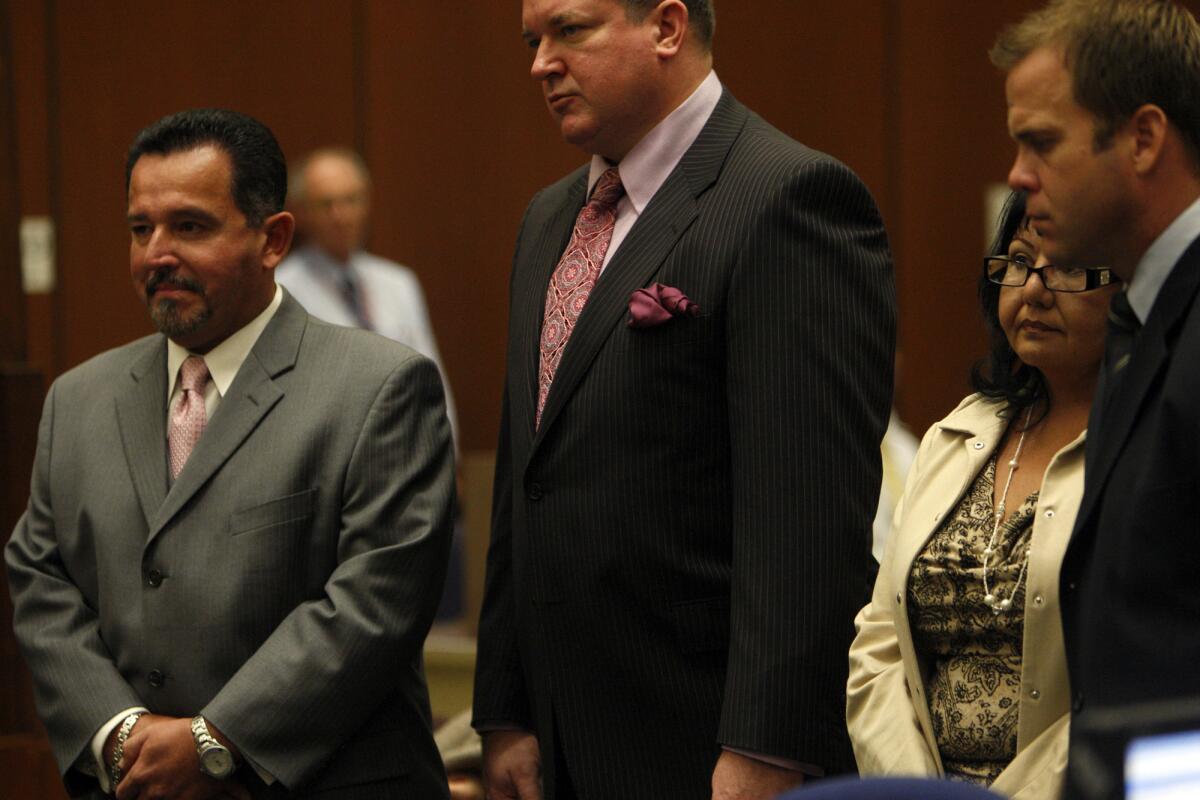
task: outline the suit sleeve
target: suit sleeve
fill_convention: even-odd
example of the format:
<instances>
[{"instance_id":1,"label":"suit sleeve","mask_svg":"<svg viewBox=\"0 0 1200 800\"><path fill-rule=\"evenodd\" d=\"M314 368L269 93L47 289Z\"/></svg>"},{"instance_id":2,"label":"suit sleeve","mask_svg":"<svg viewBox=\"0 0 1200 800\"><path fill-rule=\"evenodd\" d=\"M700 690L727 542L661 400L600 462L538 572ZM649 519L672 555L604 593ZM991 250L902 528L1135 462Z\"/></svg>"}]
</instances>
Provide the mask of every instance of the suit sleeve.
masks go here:
<instances>
[{"instance_id":1,"label":"suit sleeve","mask_svg":"<svg viewBox=\"0 0 1200 800\"><path fill-rule=\"evenodd\" d=\"M97 730L119 710L143 705L143 701L122 677L100 635L97 613L65 566L59 546L53 507L52 464L55 454L55 412L58 395L58 383L48 393L41 418L28 507L17 524L5 552L14 611L14 628L24 656L32 674L39 713L47 728L58 765L70 791L80 791L94 779L70 768L81 759L90 760L90 742Z\"/></svg>"},{"instance_id":2,"label":"suit sleeve","mask_svg":"<svg viewBox=\"0 0 1200 800\"><path fill-rule=\"evenodd\" d=\"M341 496L342 524L337 547L337 565L326 581L323 594L296 607L201 712L227 735L253 762L291 788L312 778L321 766L395 690L397 670L419 670L421 649L438 604L448 559L454 499L453 455L438 371L432 361L415 355L398 365L378 391L354 446Z\"/></svg>"},{"instance_id":3,"label":"suit sleeve","mask_svg":"<svg viewBox=\"0 0 1200 800\"><path fill-rule=\"evenodd\" d=\"M749 230L728 292L726 325L727 387L733 482L733 534L730 649L719 740L722 745L789 759L834 771L853 768L844 722L846 655L853 633L853 617L867 597L870 535L880 482L880 441L889 416L895 321L893 273L883 225L868 191L848 169L832 160L812 161L778 178Z\"/></svg>"},{"instance_id":4,"label":"suit sleeve","mask_svg":"<svg viewBox=\"0 0 1200 800\"><path fill-rule=\"evenodd\" d=\"M894 514L893 525L870 603L861 610L855 621L857 634L850 648L847 711L847 723L859 771L863 775L938 775L938 769L913 712L913 704L905 674L895 621L895 595L906 590L905 586L896 586L893 580L897 545L905 518L905 508L911 504L912 493L921 488L921 457L919 453L909 473L905 492ZM927 436L922 452L931 440Z\"/></svg>"},{"instance_id":5,"label":"suit sleeve","mask_svg":"<svg viewBox=\"0 0 1200 800\"><path fill-rule=\"evenodd\" d=\"M533 729L533 721L521 666L517 637L515 600L513 586L511 455L509 437L509 397L506 389L502 405L501 432L498 446L493 496L492 533L487 556L485 593L481 615L472 725L481 730L516 726Z\"/></svg>"},{"instance_id":6,"label":"suit sleeve","mask_svg":"<svg viewBox=\"0 0 1200 800\"><path fill-rule=\"evenodd\" d=\"M484 596L479 627L472 724L478 730L518 727L533 729L534 721L521 663L518 639L513 568L513 535L511 419L507 374L503 395L492 502L491 535L488 548ZM520 225L510 273L510 303L527 220L542 193L538 193L526 208ZM510 364L515 356L509 353Z\"/></svg>"}]
</instances>

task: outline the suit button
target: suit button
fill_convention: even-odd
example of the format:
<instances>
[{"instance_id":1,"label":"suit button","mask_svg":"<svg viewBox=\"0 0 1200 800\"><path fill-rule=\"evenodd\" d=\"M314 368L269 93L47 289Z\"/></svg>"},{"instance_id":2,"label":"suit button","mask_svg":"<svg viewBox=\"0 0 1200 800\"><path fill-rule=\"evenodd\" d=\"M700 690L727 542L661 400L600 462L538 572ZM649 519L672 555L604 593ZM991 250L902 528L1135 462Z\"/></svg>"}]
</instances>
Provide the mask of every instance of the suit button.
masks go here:
<instances>
[{"instance_id":1,"label":"suit button","mask_svg":"<svg viewBox=\"0 0 1200 800\"><path fill-rule=\"evenodd\" d=\"M1078 713L1084 708L1084 697L1081 692L1077 692L1073 695L1071 707L1073 713Z\"/></svg>"},{"instance_id":2,"label":"suit button","mask_svg":"<svg viewBox=\"0 0 1200 800\"><path fill-rule=\"evenodd\" d=\"M155 688L159 688L164 685L166 676L160 670L151 670L147 677L149 685Z\"/></svg>"},{"instance_id":3,"label":"suit button","mask_svg":"<svg viewBox=\"0 0 1200 800\"><path fill-rule=\"evenodd\" d=\"M163 583L164 576L158 569L151 569L147 575L147 582L150 587L155 588L159 587Z\"/></svg>"},{"instance_id":4,"label":"suit button","mask_svg":"<svg viewBox=\"0 0 1200 800\"><path fill-rule=\"evenodd\" d=\"M543 498L544 492L542 486L538 483L533 483L528 486L527 495L528 499L532 501L537 501Z\"/></svg>"},{"instance_id":5,"label":"suit button","mask_svg":"<svg viewBox=\"0 0 1200 800\"><path fill-rule=\"evenodd\" d=\"M1040 691L1037 689L1032 689L1030 692L1030 697L1034 700L1038 700L1040 697Z\"/></svg>"}]
</instances>

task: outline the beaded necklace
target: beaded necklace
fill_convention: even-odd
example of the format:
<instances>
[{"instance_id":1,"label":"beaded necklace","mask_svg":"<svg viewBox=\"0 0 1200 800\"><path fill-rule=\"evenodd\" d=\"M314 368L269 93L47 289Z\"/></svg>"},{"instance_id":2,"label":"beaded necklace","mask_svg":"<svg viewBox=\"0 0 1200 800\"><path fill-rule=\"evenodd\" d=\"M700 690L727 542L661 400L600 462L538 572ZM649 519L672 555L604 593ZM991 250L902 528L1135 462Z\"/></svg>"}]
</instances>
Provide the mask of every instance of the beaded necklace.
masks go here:
<instances>
[{"instance_id":1,"label":"beaded necklace","mask_svg":"<svg viewBox=\"0 0 1200 800\"><path fill-rule=\"evenodd\" d=\"M1019 460L1032 412L1032 406L1027 411L1015 452L1012 459L1008 462L1009 472L997 507L994 514L992 534L987 545L983 551L982 576L985 595L983 601L995 615L1009 612L1012 607L1012 599L1017 595L1026 574L1031 546L1026 547L1022 564L1015 584L1010 596L1001 598L990 588L988 575L989 561L995 553L999 530L1005 511L1007 498L1013 475L1019 467Z\"/></svg>"}]
</instances>

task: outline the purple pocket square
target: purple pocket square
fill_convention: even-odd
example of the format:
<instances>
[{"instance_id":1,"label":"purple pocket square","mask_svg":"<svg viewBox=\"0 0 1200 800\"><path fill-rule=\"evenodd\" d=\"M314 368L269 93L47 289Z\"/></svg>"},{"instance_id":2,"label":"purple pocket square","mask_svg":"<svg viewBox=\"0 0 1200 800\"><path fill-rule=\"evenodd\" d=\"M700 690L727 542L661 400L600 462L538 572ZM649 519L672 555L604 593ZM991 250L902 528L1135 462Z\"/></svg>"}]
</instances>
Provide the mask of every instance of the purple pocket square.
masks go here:
<instances>
[{"instance_id":1,"label":"purple pocket square","mask_svg":"<svg viewBox=\"0 0 1200 800\"><path fill-rule=\"evenodd\" d=\"M690 300L677 288L655 283L650 286L634 291L630 298L627 324L632 328L645 328L661 325L676 316L697 316L700 311L699 306Z\"/></svg>"}]
</instances>

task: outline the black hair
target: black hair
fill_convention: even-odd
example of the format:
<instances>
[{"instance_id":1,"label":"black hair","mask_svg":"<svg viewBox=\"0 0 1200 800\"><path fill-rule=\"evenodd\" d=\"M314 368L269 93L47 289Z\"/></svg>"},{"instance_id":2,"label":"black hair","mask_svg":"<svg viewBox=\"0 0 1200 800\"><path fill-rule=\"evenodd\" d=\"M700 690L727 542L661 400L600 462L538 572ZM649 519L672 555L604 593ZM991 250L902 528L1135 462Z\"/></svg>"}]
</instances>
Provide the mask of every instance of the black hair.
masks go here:
<instances>
[{"instance_id":1,"label":"black hair","mask_svg":"<svg viewBox=\"0 0 1200 800\"><path fill-rule=\"evenodd\" d=\"M287 189L287 171L284 156L272 132L262 122L243 114L225 109L192 109L169 115L142 129L135 138L128 152L126 162L126 193L136 162L145 154L167 155L210 145L216 146L228 154L232 163L231 192L238 209L245 215L249 226L258 228L268 216L283 210Z\"/></svg>"},{"instance_id":2,"label":"black hair","mask_svg":"<svg viewBox=\"0 0 1200 800\"><path fill-rule=\"evenodd\" d=\"M989 354L973 365L970 375L971 387L988 398L1004 401L1002 416L1010 420L1021 412L1032 408L1029 426L1039 423L1049 411L1050 399L1046 381L1040 370L1021 361L1009 342L1000 323L999 314L999 300L1001 288L981 274L978 285L978 294L989 339ZM1009 196L1000 215L996 236L989 250L988 255L1007 255L1012 240L1026 222L1026 195L1022 192L1015 192Z\"/></svg>"}]
</instances>

